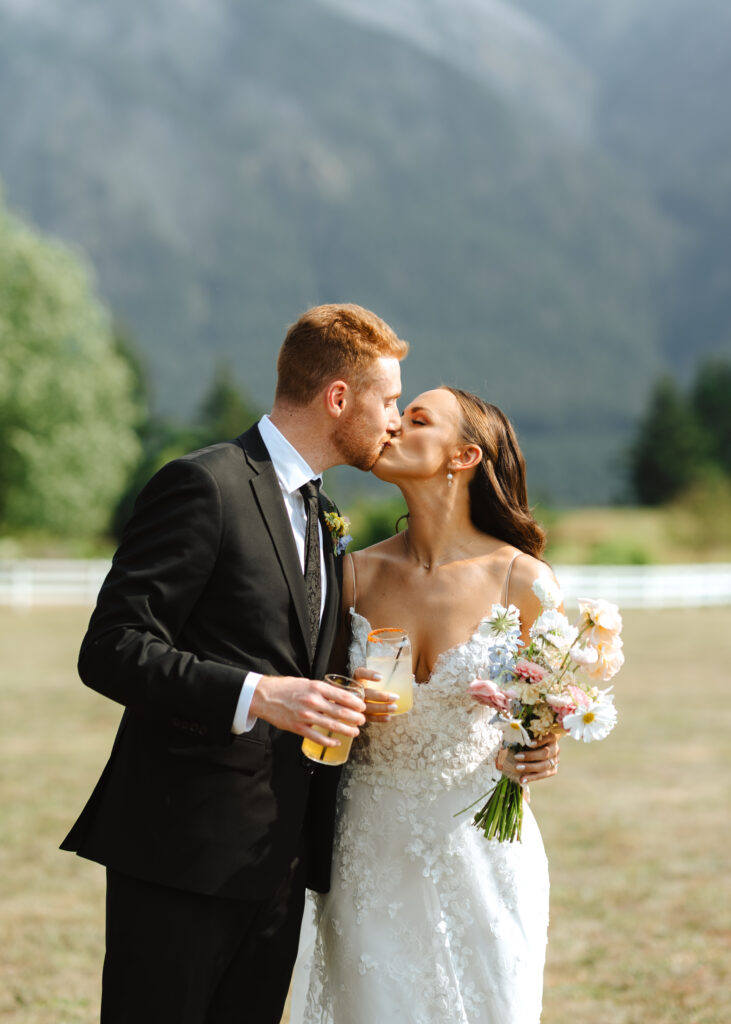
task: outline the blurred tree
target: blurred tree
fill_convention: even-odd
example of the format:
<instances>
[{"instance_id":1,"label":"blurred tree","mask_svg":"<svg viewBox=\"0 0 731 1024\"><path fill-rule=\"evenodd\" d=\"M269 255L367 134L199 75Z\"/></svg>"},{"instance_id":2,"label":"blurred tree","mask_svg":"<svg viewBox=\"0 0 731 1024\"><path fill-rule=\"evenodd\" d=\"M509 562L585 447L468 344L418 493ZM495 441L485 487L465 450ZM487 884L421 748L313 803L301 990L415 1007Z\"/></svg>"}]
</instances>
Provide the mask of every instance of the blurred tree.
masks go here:
<instances>
[{"instance_id":1,"label":"blurred tree","mask_svg":"<svg viewBox=\"0 0 731 1024\"><path fill-rule=\"evenodd\" d=\"M137 424L138 433L143 433L149 418L149 411L152 406L152 384L147 361L131 331L119 318L115 317L112 326L114 348L118 355L126 361L131 375L133 399L142 413Z\"/></svg>"},{"instance_id":2,"label":"blurred tree","mask_svg":"<svg viewBox=\"0 0 731 1024\"><path fill-rule=\"evenodd\" d=\"M350 518L353 543L350 547L350 551L360 550L383 540L406 528L409 523L404 518L396 528L397 521L407 513L407 506L401 494L384 499L376 500L361 500L351 508L344 504L342 512Z\"/></svg>"},{"instance_id":3,"label":"blurred tree","mask_svg":"<svg viewBox=\"0 0 731 1024\"><path fill-rule=\"evenodd\" d=\"M726 474L731 474L731 362L720 358L714 358L702 363L696 376L691 397L692 405L696 416L706 433L712 458Z\"/></svg>"},{"instance_id":4,"label":"blurred tree","mask_svg":"<svg viewBox=\"0 0 731 1024\"><path fill-rule=\"evenodd\" d=\"M186 453L201 447L200 431L189 425L180 425L168 420L153 417L146 419L140 432L142 454L128 480L126 489L121 496L114 511L111 522L111 530L114 537L120 540L122 531L133 509L136 498L143 487L162 466Z\"/></svg>"},{"instance_id":5,"label":"blurred tree","mask_svg":"<svg viewBox=\"0 0 731 1024\"><path fill-rule=\"evenodd\" d=\"M670 501L700 478L708 468L708 442L691 405L682 394L672 378L665 376L659 380L652 394L649 407L639 427L636 438L629 452L630 479L637 498L642 504L655 505Z\"/></svg>"},{"instance_id":6,"label":"blurred tree","mask_svg":"<svg viewBox=\"0 0 731 1024\"><path fill-rule=\"evenodd\" d=\"M261 412L236 386L234 373L227 361L218 362L212 384L201 405L198 417L201 433L201 441L203 445L236 437L261 417Z\"/></svg>"},{"instance_id":7,"label":"blurred tree","mask_svg":"<svg viewBox=\"0 0 731 1024\"><path fill-rule=\"evenodd\" d=\"M219 362L210 389L202 402L194 424L180 424L170 419L148 416L142 424L139 435L142 449L142 455L116 508L112 523L112 532L118 539L132 511L138 493L151 477L168 462L186 453L216 442L236 437L261 417L261 413L235 385L233 373L228 364ZM132 364L140 393L149 409L150 395L145 364L130 339L126 337L120 347Z\"/></svg>"},{"instance_id":8,"label":"blurred tree","mask_svg":"<svg viewBox=\"0 0 731 1024\"><path fill-rule=\"evenodd\" d=\"M58 242L43 239L6 210L0 194L0 523L5 531L42 530L58 535L94 536L108 527L110 513L140 452L136 428L142 414L129 364L116 350L108 314L93 293L89 272L80 258Z\"/></svg>"}]
</instances>

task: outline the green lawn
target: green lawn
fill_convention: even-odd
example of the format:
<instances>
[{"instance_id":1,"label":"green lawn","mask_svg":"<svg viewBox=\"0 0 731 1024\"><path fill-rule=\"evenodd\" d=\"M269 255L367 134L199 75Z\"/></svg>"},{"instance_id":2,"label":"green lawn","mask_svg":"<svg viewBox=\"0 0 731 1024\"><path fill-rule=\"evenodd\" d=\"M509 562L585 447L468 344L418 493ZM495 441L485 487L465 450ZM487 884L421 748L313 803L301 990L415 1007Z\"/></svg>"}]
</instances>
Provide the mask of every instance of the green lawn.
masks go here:
<instances>
[{"instance_id":1,"label":"green lawn","mask_svg":"<svg viewBox=\"0 0 731 1024\"><path fill-rule=\"evenodd\" d=\"M549 545L546 558L553 564L675 564L699 562L731 562L731 506L711 501L693 502L690 495L686 501L663 507L578 508L547 513ZM540 507L537 518L543 519Z\"/></svg>"},{"instance_id":2,"label":"green lawn","mask_svg":"<svg viewBox=\"0 0 731 1024\"><path fill-rule=\"evenodd\" d=\"M621 724L605 743L586 746L564 740L560 777L533 788L533 807L542 828L552 868L552 911L543 1024L726 1024L729 1015L722 988L731 935L727 872L731 712L724 699L731 696L731 608L703 611L632 612L626 615L625 641L628 664L615 682ZM88 1024L98 1019L99 978L103 951L103 869L56 849L88 794L107 755L119 715L118 709L80 684L75 673L75 656L88 614L84 609L40 610L25 614L0 609L2 646L0 685L0 781L3 813L0 822L0 1021L4 1024Z\"/></svg>"}]
</instances>

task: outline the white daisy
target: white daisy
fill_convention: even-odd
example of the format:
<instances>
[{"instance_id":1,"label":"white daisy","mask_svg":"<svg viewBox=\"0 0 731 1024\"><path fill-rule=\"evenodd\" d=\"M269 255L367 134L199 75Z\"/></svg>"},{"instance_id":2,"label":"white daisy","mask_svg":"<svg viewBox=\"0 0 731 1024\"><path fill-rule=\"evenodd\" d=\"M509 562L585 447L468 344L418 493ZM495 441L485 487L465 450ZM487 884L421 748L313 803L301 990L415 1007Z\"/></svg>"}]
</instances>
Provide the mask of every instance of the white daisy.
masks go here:
<instances>
[{"instance_id":1,"label":"white daisy","mask_svg":"<svg viewBox=\"0 0 731 1024\"><path fill-rule=\"evenodd\" d=\"M573 714L564 716L563 725L572 738L586 742L604 739L612 731L617 720L617 712L611 696L605 693L586 707L581 707Z\"/></svg>"},{"instance_id":2,"label":"white daisy","mask_svg":"<svg viewBox=\"0 0 731 1024\"><path fill-rule=\"evenodd\" d=\"M530 736L521 722L515 718L498 715L491 721L502 731L504 739L508 746L514 746L519 744L528 745L533 745Z\"/></svg>"}]
</instances>

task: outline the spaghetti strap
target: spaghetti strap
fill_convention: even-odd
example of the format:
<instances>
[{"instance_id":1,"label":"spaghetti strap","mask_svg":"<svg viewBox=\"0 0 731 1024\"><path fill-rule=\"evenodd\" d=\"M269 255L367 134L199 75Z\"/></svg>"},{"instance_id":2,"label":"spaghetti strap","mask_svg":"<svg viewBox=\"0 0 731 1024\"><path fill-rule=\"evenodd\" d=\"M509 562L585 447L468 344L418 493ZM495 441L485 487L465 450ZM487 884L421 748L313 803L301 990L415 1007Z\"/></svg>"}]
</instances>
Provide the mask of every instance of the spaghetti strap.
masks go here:
<instances>
[{"instance_id":1,"label":"spaghetti strap","mask_svg":"<svg viewBox=\"0 0 731 1024\"><path fill-rule=\"evenodd\" d=\"M350 561L352 574L353 588L352 600L351 607L354 612L356 608L356 576L353 556L352 553L348 553L348 557Z\"/></svg>"},{"instance_id":2,"label":"spaghetti strap","mask_svg":"<svg viewBox=\"0 0 731 1024\"><path fill-rule=\"evenodd\" d=\"M510 561L506 574L504 586L503 605L507 607L508 603L508 596L510 579L514 563L522 552L517 552Z\"/></svg>"}]
</instances>

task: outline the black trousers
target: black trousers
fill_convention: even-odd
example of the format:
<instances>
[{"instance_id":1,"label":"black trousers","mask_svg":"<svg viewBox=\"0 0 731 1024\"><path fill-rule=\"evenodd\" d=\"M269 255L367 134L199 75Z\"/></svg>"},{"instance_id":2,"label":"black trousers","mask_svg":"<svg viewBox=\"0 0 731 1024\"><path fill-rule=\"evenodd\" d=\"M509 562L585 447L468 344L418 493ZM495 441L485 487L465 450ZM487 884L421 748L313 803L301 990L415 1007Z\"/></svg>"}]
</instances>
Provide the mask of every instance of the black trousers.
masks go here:
<instances>
[{"instance_id":1,"label":"black trousers","mask_svg":"<svg viewBox=\"0 0 731 1024\"><path fill-rule=\"evenodd\" d=\"M106 953L103 970L101 1024L279 1024L297 951L304 899L305 864L298 860L275 896L263 902L249 902L190 893L134 879L109 869L107 873Z\"/></svg>"}]
</instances>

